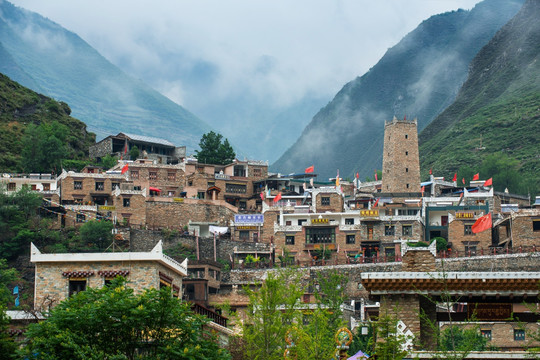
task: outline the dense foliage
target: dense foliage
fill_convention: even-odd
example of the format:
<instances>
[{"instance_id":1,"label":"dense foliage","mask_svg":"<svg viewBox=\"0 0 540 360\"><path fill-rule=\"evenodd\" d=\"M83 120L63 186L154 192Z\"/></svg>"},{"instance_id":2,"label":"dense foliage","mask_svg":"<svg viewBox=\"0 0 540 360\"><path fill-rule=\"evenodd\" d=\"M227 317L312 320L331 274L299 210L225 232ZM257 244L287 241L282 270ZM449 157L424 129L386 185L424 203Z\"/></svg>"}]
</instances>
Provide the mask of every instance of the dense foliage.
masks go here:
<instances>
[{"instance_id":1,"label":"dense foliage","mask_svg":"<svg viewBox=\"0 0 540 360\"><path fill-rule=\"evenodd\" d=\"M333 273L326 277L318 276L315 283L309 285L313 288L317 300L314 307L309 307L300 300L306 289L301 284L296 273L284 271L277 274L269 273L267 278L258 289L245 288L250 300L248 308L248 318L243 325L243 340L242 344L244 352L242 355L244 359L282 359L286 350L294 359L328 359L333 357L336 351L335 336L336 332L343 324L340 306L343 301L343 291L346 280L343 276Z\"/></svg>"},{"instance_id":2,"label":"dense foliage","mask_svg":"<svg viewBox=\"0 0 540 360\"><path fill-rule=\"evenodd\" d=\"M74 295L53 308L45 321L30 325L27 335L28 339L27 346L20 352L30 358L47 360L58 359L119 359L226 359L230 358L226 351L219 348L215 338L203 326L208 320L204 317L193 313L187 303L171 296L171 289L166 287L160 290L148 289L137 295L125 283L123 279L117 278L109 285L99 289L91 288Z\"/></svg>"},{"instance_id":3,"label":"dense foliage","mask_svg":"<svg viewBox=\"0 0 540 360\"><path fill-rule=\"evenodd\" d=\"M200 163L225 165L231 163L235 158L236 154L226 138L222 143L223 136L212 131L203 135L199 143L200 150L196 150L196 157Z\"/></svg>"},{"instance_id":4,"label":"dense foliage","mask_svg":"<svg viewBox=\"0 0 540 360\"><path fill-rule=\"evenodd\" d=\"M95 142L95 135L86 131L86 125L82 122L69 116L71 110L66 103L59 102L34 92L16 83L0 73L0 171L7 172L27 171L38 172L58 171L60 167L59 160L66 158L75 159L83 159L87 157L89 146Z\"/></svg>"}]
</instances>

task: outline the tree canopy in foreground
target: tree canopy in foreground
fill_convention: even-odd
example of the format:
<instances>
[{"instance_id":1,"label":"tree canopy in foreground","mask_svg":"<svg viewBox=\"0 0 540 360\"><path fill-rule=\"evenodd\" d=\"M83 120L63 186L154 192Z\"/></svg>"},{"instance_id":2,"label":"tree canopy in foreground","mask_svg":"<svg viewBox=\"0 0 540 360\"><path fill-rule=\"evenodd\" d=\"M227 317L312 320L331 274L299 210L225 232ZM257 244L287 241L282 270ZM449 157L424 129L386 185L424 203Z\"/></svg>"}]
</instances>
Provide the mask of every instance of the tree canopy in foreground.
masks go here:
<instances>
[{"instance_id":1,"label":"tree canopy in foreground","mask_svg":"<svg viewBox=\"0 0 540 360\"><path fill-rule=\"evenodd\" d=\"M208 322L206 318L193 313L187 303L172 297L169 287L160 290L149 289L140 294L134 294L133 289L125 287L125 280L117 278L108 286L98 289L90 288L67 299L52 309L45 321L30 325L27 335L28 339L27 346L21 350L22 355L30 359L112 359L116 360L125 359L230 359L230 355L219 347L214 336L202 327Z\"/></svg>"}]
</instances>

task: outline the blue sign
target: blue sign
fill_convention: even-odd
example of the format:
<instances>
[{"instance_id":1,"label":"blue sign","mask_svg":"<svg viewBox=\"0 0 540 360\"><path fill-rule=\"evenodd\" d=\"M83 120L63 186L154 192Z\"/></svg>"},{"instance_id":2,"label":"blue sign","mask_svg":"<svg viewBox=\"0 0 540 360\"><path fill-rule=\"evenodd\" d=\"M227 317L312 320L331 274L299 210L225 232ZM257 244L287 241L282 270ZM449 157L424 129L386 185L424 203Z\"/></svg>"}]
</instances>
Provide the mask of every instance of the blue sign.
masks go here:
<instances>
[{"instance_id":1,"label":"blue sign","mask_svg":"<svg viewBox=\"0 0 540 360\"><path fill-rule=\"evenodd\" d=\"M263 224L264 222L264 215L262 214L248 214L246 215L235 215L235 224Z\"/></svg>"}]
</instances>

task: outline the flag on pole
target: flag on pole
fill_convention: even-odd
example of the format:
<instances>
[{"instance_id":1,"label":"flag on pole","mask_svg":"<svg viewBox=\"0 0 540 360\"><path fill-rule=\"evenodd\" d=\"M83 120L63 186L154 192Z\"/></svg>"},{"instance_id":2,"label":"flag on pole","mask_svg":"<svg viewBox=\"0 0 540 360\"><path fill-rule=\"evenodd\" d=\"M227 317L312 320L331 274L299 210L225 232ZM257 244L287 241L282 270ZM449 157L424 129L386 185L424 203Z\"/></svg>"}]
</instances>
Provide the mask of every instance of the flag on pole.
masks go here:
<instances>
[{"instance_id":1,"label":"flag on pole","mask_svg":"<svg viewBox=\"0 0 540 360\"><path fill-rule=\"evenodd\" d=\"M260 195L262 201L266 200L265 199L265 197L264 192L261 192Z\"/></svg>"},{"instance_id":2,"label":"flag on pole","mask_svg":"<svg viewBox=\"0 0 540 360\"><path fill-rule=\"evenodd\" d=\"M336 188L339 187L340 182L339 179L339 168L337 171L336 181L335 184Z\"/></svg>"},{"instance_id":3,"label":"flag on pole","mask_svg":"<svg viewBox=\"0 0 540 360\"><path fill-rule=\"evenodd\" d=\"M124 155L127 154L128 150L128 146L126 141L124 149Z\"/></svg>"},{"instance_id":4,"label":"flag on pole","mask_svg":"<svg viewBox=\"0 0 540 360\"><path fill-rule=\"evenodd\" d=\"M280 192L274 197L273 202L276 203L282 198L282 193Z\"/></svg>"},{"instance_id":5,"label":"flag on pole","mask_svg":"<svg viewBox=\"0 0 540 360\"><path fill-rule=\"evenodd\" d=\"M472 179L473 181L478 180L479 180L479 173L478 173L474 175Z\"/></svg>"},{"instance_id":6,"label":"flag on pole","mask_svg":"<svg viewBox=\"0 0 540 360\"><path fill-rule=\"evenodd\" d=\"M429 174L432 175L432 169L430 167Z\"/></svg>"},{"instance_id":7,"label":"flag on pole","mask_svg":"<svg viewBox=\"0 0 540 360\"><path fill-rule=\"evenodd\" d=\"M377 207L378 203L380 199L381 198L377 198L376 202L374 203L373 207Z\"/></svg>"},{"instance_id":8,"label":"flag on pole","mask_svg":"<svg viewBox=\"0 0 540 360\"><path fill-rule=\"evenodd\" d=\"M454 182L457 181L457 173L455 173L453 179Z\"/></svg>"},{"instance_id":9,"label":"flag on pole","mask_svg":"<svg viewBox=\"0 0 540 360\"><path fill-rule=\"evenodd\" d=\"M476 220L476 221L472 226L472 232L476 234L483 231L488 230L492 228L492 220L491 213L487 213L489 214L483 216Z\"/></svg>"},{"instance_id":10,"label":"flag on pole","mask_svg":"<svg viewBox=\"0 0 540 360\"><path fill-rule=\"evenodd\" d=\"M128 163L127 163L122 167L121 172L121 174L123 174L127 172L129 167Z\"/></svg>"},{"instance_id":11,"label":"flag on pole","mask_svg":"<svg viewBox=\"0 0 540 360\"><path fill-rule=\"evenodd\" d=\"M378 177L376 169L375 172L375 181L378 181Z\"/></svg>"},{"instance_id":12,"label":"flag on pole","mask_svg":"<svg viewBox=\"0 0 540 360\"><path fill-rule=\"evenodd\" d=\"M423 194L425 191L425 186L422 186L421 191Z\"/></svg>"},{"instance_id":13,"label":"flag on pole","mask_svg":"<svg viewBox=\"0 0 540 360\"><path fill-rule=\"evenodd\" d=\"M305 169L305 173L313 173L314 171L314 165L311 166Z\"/></svg>"},{"instance_id":14,"label":"flag on pole","mask_svg":"<svg viewBox=\"0 0 540 360\"><path fill-rule=\"evenodd\" d=\"M462 182L464 186L466 182L465 183L465 178L462 178Z\"/></svg>"},{"instance_id":15,"label":"flag on pole","mask_svg":"<svg viewBox=\"0 0 540 360\"><path fill-rule=\"evenodd\" d=\"M484 187L491 186L492 186L492 178L489 178L489 179L485 181L483 185Z\"/></svg>"}]
</instances>

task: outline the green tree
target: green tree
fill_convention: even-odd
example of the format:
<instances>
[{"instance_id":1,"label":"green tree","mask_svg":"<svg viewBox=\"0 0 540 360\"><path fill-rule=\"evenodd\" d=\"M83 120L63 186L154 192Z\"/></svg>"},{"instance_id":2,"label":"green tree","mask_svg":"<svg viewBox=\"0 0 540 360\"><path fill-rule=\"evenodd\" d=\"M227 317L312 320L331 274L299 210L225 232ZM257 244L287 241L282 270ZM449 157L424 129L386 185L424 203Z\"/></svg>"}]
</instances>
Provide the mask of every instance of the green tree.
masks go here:
<instances>
[{"instance_id":1,"label":"green tree","mask_svg":"<svg viewBox=\"0 0 540 360\"><path fill-rule=\"evenodd\" d=\"M23 148L21 154L21 166L25 172L49 172L60 173L62 169L62 160L67 157L66 140L68 132L67 127L56 121L50 124L42 122L39 126L33 124L29 124L22 139Z\"/></svg>"},{"instance_id":2,"label":"green tree","mask_svg":"<svg viewBox=\"0 0 540 360\"><path fill-rule=\"evenodd\" d=\"M137 146L135 144L130 150L129 155L131 160L135 160L138 159L140 152Z\"/></svg>"},{"instance_id":3,"label":"green tree","mask_svg":"<svg viewBox=\"0 0 540 360\"><path fill-rule=\"evenodd\" d=\"M407 356L408 350L403 346L411 339L406 335L398 333L398 329L397 327L399 320L394 316L388 312L381 312L377 321L373 322L374 337L372 339L372 343L368 346L373 348L375 357L382 360L400 360Z\"/></svg>"},{"instance_id":4,"label":"green tree","mask_svg":"<svg viewBox=\"0 0 540 360\"><path fill-rule=\"evenodd\" d=\"M102 157L100 163L104 170L107 170L111 168L117 164L118 162L117 158L113 156L109 155L105 155L107 156Z\"/></svg>"},{"instance_id":5,"label":"green tree","mask_svg":"<svg viewBox=\"0 0 540 360\"><path fill-rule=\"evenodd\" d=\"M219 348L215 338L204 327L208 319L192 312L188 304L171 296L171 289L166 287L160 290L150 289L136 295L131 288L125 286L125 279L117 278L110 285L99 289L91 288L72 296L53 308L45 321L30 325L27 332L28 343L26 347L20 351L20 355L39 360L66 359L187 359L230 359L229 353Z\"/></svg>"},{"instance_id":6,"label":"green tree","mask_svg":"<svg viewBox=\"0 0 540 360\"><path fill-rule=\"evenodd\" d=\"M263 360L282 359L287 346L285 339L287 333L298 320L298 306L302 292L298 279L292 272L286 271L276 274L269 272L267 278L258 289L245 288L250 301L248 307L248 318L243 325L243 336L245 347L245 358Z\"/></svg>"},{"instance_id":7,"label":"green tree","mask_svg":"<svg viewBox=\"0 0 540 360\"><path fill-rule=\"evenodd\" d=\"M113 237L112 230L114 226L112 222L108 221L103 221L91 220L83 224L80 228L80 236L82 241L81 248L88 250L93 250L102 251L106 249L112 242Z\"/></svg>"},{"instance_id":8,"label":"green tree","mask_svg":"<svg viewBox=\"0 0 540 360\"><path fill-rule=\"evenodd\" d=\"M6 314L6 308L2 305L0 305L0 360L16 359L16 352L17 346L14 340L10 336L7 331L8 329L9 319Z\"/></svg>"},{"instance_id":9,"label":"green tree","mask_svg":"<svg viewBox=\"0 0 540 360\"><path fill-rule=\"evenodd\" d=\"M199 143L200 151L198 149L195 155L199 162L204 163L225 165L231 163L234 159L236 155L232 147L226 138L222 144L223 135L211 131L208 133L203 135Z\"/></svg>"},{"instance_id":10,"label":"green tree","mask_svg":"<svg viewBox=\"0 0 540 360\"><path fill-rule=\"evenodd\" d=\"M34 237L36 232L39 231L37 211L43 200L40 195L32 191L24 186L20 191L13 193L8 193L0 189L0 254L7 259L11 259L28 250L28 246Z\"/></svg>"}]
</instances>

